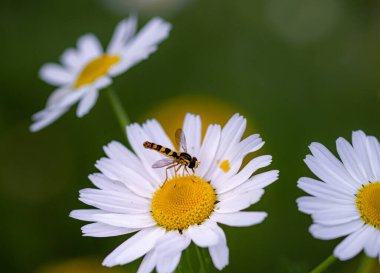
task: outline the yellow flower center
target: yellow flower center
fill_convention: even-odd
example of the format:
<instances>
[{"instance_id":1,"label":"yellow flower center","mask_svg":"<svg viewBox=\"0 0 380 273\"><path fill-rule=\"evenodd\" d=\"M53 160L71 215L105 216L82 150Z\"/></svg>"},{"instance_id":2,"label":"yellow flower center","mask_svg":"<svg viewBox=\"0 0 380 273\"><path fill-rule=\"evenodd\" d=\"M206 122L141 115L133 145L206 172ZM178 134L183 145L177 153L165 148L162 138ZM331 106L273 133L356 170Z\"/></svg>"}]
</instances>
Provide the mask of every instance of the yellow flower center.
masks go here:
<instances>
[{"instance_id":1,"label":"yellow flower center","mask_svg":"<svg viewBox=\"0 0 380 273\"><path fill-rule=\"evenodd\" d=\"M361 188L356 196L356 205L360 213L362 220L366 223L370 225L375 227L380 230L380 182L371 183L366 185Z\"/></svg>"},{"instance_id":2,"label":"yellow flower center","mask_svg":"<svg viewBox=\"0 0 380 273\"><path fill-rule=\"evenodd\" d=\"M216 195L214 190L209 183L199 177L192 175L186 176L177 176L165 182L163 186L154 193L152 204L152 215L158 225L168 230L177 230L181 231L187 229L189 226L202 223L212 214L216 200Z\"/></svg>"},{"instance_id":3,"label":"yellow flower center","mask_svg":"<svg viewBox=\"0 0 380 273\"><path fill-rule=\"evenodd\" d=\"M115 64L119 62L121 58L117 55L110 55L104 54L99 57L92 60L83 68L78 77L74 85L75 88L79 88L83 86L84 85L92 83L102 76L106 75L111 67Z\"/></svg>"}]
</instances>

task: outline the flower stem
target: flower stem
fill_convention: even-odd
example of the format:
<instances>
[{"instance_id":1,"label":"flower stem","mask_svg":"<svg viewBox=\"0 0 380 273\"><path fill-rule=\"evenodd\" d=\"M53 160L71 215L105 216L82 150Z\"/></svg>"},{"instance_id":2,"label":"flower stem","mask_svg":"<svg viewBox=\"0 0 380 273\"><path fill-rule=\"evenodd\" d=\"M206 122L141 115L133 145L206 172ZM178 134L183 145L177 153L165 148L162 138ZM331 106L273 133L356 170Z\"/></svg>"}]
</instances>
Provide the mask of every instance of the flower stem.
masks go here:
<instances>
[{"instance_id":1,"label":"flower stem","mask_svg":"<svg viewBox=\"0 0 380 273\"><path fill-rule=\"evenodd\" d=\"M316 267L309 273L319 273L323 272L330 266L331 266L336 259L336 258L333 254L331 255Z\"/></svg>"},{"instance_id":2,"label":"flower stem","mask_svg":"<svg viewBox=\"0 0 380 273\"><path fill-rule=\"evenodd\" d=\"M115 113L121 127L123 134L125 135L126 126L130 124L130 121L127 114L126 113L116 92L112 88L108 88L108 97L111 105Z\"/></svg>"},{"instance_id":3,"label":"flower stem","mask_svg":"<svg viewBox=\"0 0 380 273\"><path fill-rule=\"evenodd\" d=\"M370 258L365 255L363 255L360 262L357 272L358 273L370 273L376 259Z\"/></svg>"}]
</instances>

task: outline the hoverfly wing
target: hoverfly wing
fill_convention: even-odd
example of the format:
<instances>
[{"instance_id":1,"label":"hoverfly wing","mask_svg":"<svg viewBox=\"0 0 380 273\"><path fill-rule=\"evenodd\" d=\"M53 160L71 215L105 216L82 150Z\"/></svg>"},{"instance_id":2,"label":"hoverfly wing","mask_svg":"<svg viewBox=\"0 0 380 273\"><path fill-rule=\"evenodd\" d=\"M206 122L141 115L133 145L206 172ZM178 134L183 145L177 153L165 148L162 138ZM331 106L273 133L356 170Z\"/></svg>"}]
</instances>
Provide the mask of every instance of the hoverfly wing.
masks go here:
<instances>
[{"instance_id":1,"label":"hoverfly wing","mask_svg":"<svg viewBox=\"0 0 380 273\"><path fill-rule=\"evenodd\" d=\"M182 129L177 129L175 133L175 138L177 146L178 144L179 149L181 149L185 152L187 152L187 147L186 138L184 133Z\"/></svg>"},{"instance_id":2,"label":"hoverfly wing","mask_svg":"<svg viewBox=\"0 0 380 273\"><path fill-rule=\"evenodd\" d=\"M152 165L152 168L160 168L168 166L174 164L176 161L173 159L169 158L166 158L159 160Z\"/></svg>"}]
</instances>

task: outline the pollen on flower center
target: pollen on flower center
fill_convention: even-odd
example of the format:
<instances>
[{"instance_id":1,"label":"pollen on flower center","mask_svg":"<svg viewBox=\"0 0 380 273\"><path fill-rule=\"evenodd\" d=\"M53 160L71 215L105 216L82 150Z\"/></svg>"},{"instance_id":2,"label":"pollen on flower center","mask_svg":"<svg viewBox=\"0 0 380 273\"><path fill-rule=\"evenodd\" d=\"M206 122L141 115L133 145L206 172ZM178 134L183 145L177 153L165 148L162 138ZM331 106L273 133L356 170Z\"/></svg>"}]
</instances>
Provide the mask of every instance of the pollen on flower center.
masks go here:
<instances>
[{"instance_id":1,"label":"pollen on flower center","mask_svg":"<svg viewBox=\"0 0 380 273\"><path fill-rule=\"evenodd\" d=\"M110 55L104 54L99 57L92 60L86 65L80 73L74 85L75 88L79 88L87 84L92 83L98 79L98 78L107 74L109 70L112 66L120 61L120 56L116 55Z\"/></svg>"},{"instance_id":2,"label":"pollen on flower center","mask_svg":"<svg viewBox=\"0 0 380 273\"><path fill-rule=\"evenodd\" d=\"M178 176L166 181L164 185L154 193L152 204L152 215L158 225L168 230L186 230L189 226L202 223L212 214L216 200L216 195L214 190L209 183L199 177L192 175L186 176Z\"/></svg>"},{"instance_id":3,"label":"pollen on flower center","mask_svg":"<svg viewBox=\"0 0 380 273\"><path fill-rule=\"evenodd\" d=\"M380 230L380 182L371 183L366 185L361 188L356 196L356 205L360 213L362 220L366 223L375 227Z\"/></svg>"}]
</instances>

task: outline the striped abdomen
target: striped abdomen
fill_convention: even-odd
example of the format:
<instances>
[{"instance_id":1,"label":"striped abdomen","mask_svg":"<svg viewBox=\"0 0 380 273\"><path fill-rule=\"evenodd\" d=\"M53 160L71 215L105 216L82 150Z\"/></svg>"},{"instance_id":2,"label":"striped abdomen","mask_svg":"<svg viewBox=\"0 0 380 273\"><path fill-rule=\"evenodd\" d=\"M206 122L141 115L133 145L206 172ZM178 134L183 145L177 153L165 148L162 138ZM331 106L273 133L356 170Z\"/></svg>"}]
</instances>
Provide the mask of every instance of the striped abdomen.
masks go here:
<instances>
[{"instance_id":1,"label":"striped abdomen","mask_svg":"<svg viewBox=\"0 0 380 273\"><path fill-rule=\"evenodd\" d=\"M146 141L145 140L144 144L143 144L145 148L154 150L166 156L178 159L179 157L178 153L170 149L158 144L153 143Z\"/></svg>"}]
</instances>

